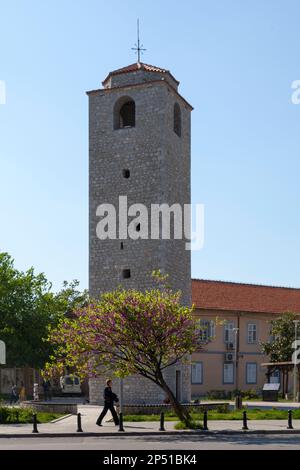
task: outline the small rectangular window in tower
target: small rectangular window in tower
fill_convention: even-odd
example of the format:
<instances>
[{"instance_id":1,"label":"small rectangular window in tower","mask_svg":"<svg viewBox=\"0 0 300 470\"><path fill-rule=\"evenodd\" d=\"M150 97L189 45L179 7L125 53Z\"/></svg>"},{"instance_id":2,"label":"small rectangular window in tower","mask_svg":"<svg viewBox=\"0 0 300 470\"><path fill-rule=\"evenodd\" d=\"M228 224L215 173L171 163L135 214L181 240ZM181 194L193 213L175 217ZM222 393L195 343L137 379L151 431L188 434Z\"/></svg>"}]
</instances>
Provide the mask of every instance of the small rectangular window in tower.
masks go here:
<instances>
[{"instance_id":1,"label":"small rectangular window in tower","mask_svg":"<svg viewBox=\"0 0 300 470\"><path fill-rule=\"evenodd\" d=\"M120 244L120 249L123 250L124 248L124 244L122 241Z\"/></svg>"},{"instance_id":2,"label":"small rectangular window in tower","mask_svg":"<svg viewBox=\"0 0 300 470\"><path fill-rule=\"evenodd\" d=\"M180 138L181 136L181 111L180 107L178 103L175 103L174 108L174 131Z\"/></svg>"},{"instance_id":3,"label":"small rectangular window in tower","mask_svg":"<svg viewBox=\"0 0 300 470\"><path fill-rule=\"evenodd\" d=\"M141 228L141 226L139 222L136 226L136 231L139 232L140 232Z\"/></svg>"},{"instance_id":4,"label":"small rectangular window in tower","mask_svg":"<svg viewBox=\"0 0 300 470\"><path fill-rule=\"evenodd\" d=\"M124 178L128 179L130 176L130 170L128 169L123 169L123 172L122 173Z\"/></svg>"},{"instance_id":5,"label":"small rectangular window in tower","mask_svg":"<svg viewBox=\"0 0 300 470\"><path fill-rule=\"evenodd\" d=\"M131 277L131 273L130 269L124 269L122 273L123 278L126 279L130 278Z\"/></svg>"}]
</instances>

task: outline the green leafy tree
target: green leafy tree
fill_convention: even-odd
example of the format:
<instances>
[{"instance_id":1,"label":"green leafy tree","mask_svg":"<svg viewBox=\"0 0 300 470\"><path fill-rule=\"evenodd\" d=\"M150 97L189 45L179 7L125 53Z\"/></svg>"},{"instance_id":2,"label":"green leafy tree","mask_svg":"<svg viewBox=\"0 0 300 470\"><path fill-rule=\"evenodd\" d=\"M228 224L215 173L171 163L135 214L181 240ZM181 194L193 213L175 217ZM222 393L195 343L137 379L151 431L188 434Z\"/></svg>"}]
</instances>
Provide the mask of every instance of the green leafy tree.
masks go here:
<instances>
[{"instance_id":1,"label":"green leafy tree","mask_svg":"<svg viewBox=\"0 0 300 470\"><path fill-rule=\"evenodd\" d=\"M52 350L51 345L44 340L48 334L48 326L57 324L60 318L75 308L87 302L87 293L78 291L78 282L64 283L62 290L56 294L51 291L52 285L46 278L44 274L35 274L33 267L24 273L15 268L13 259L6 253L0 253L0 339L6 342L7 350L7 365L13 367L31 366L40 369L48 359Z\"/></svg>"},{"instance_id":2,"label":"green leafy tree","mask_svg":"<svg viewBox=\"0 0 300 470\"><path fill-rule=\"evenodd\" d=\"M292 344L294 340L295 336L295 326L293 322L295 319L295 315L291 313L286 313L278 318L270 321L270 329L271 337L269 341L261 343L262 352L269 356L271 362L284 362L291 361L293 352Z\"/></svg>"},{"instance_id":3,"label":"green leafy tree","mask_svg":"<svg viewBox=\"0 0 300 470\"><path fill-rule=\"evenodd\" d=\"M73 311L77 309L88 305L89 301L88 291L86 290L81 291L79 288L79 284L80 284L78 280L74 280L70 282L64 281L62 289L55 295L55 300L58 305L58 310L62 313L67 316L71 316Z\"/></svg>"},{"instance_id":4,"label":"green leafy tree","mask_svg":"<svg viewBox=\"0 0 300 470\"><path fill-rule=\"evenodd\" d=\"M100 300L94 302L83 308L76 311L72 317L61 319L58 326L51 329L49 336L49 342L55 346L55 352L46 368L46 374L62 374L65 367L72 367L80 377L96 377L108 372L120 377L137 374L153 382L161 388L169 399L179 419L187 424L191 423L189 414L182 406L165 380L164 371L169 367L180 361L185 361L192 352L199 347L197 326L193 318L192 309L181 305L180 300L181 296L180 292L172 292L168 287L141 292L137 290L117 290L103 295Z\"/></svg>"},{"instance_id":5,"label":"green leafy tree","mask_svg":"<svg viewBox=\"0 0 300 470\"><path fill-rule=\"evenodd\" d=\"M291 313L285 313L284 315L270 322L270 330L271 336L270 340L261 344L262 352L270 357L270 361L275 363L280 362L290 362L292 359L292 355L294 351L292 344L295 338L295 324L294 326L295 315ZM287 392L288 394L289 369L286 367L282 369L282 396L284 397ZM277 368L274 365L274 370Z\"/></svg>"}]
</instances>

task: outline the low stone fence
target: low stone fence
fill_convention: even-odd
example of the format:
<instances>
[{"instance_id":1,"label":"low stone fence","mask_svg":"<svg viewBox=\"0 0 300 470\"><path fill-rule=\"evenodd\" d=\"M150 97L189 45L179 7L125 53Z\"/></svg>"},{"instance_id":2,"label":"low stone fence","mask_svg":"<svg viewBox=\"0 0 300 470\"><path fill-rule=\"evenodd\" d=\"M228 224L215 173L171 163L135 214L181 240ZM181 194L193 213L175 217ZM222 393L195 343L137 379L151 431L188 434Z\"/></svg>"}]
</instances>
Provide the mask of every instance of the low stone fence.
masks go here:
<instances>
[{"instance_id":1,"label":"low stone fence","mask_svg":"<svg viewBox=\"0 0 300 470\"><path fill-rule=\"evenodd\" d=\"M21 407L28 408L32 409L35 412L45 412L63 414L77 414L78 409L77 404L71 403L53 403L50 401L25 401L21 403Z\"/></svg>"},{"instance_id":2,"label":"low stone fence","mask_svg":"<svg viewBox=\"0 0 300 470\"><path fill-rule=\"evenodd\" d=\"M172 405L170 404L123 404L123 412L124 416L129 415L138 415L144 414L146 415L165 413L173 410ZM202 403L196 404L190 403L186 404L182 404L182 406L192 412L200 413L204 411L215 409L221 409L225 412L229 411L230 404L225 402L217 402L213 403Z\"/></svg>"}]
</instances>

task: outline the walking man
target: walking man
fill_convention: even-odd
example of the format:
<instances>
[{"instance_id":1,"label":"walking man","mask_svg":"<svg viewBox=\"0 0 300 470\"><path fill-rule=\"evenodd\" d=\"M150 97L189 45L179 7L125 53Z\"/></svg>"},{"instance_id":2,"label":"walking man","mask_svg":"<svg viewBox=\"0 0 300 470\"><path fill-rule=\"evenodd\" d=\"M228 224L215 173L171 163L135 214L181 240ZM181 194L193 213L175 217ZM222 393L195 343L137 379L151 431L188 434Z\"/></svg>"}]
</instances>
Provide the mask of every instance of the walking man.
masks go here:
<instances>
[{"instance_id":1,"label":"walking man","mask_svg":"<svg viewBox=\"0 0 300 470\"><path fill-rule=\"evenodd\" d=\"M11 388L10 401L10 405L14 404L18 401L18 397L17 388L16 384L13 383Z\"/></svg>"},{"instance_id":2,"label":"walking man","mask_svg":"<svg viewBox=\"0 0 300 470\"><path fill-rule=\"evenodd\" d=\"M104 407L101 413L96 422L97 426L102 426L102 421L108 410L110 411L113 417L115 425L119 425L119 419L117 415L116 411L114 407L114 402L118 403L120 401L119 400L116 394L112 392L112 382L109 378L106 382L106 388L105 386L103 397L104 395Z\"/></svg>"},{"instance_id":3,"label":"walking man","mask_svg":"<svg viewBox=\"0 0 300 470\"><path fill-rule=\"evenodd\" d=\"M44 392L44 400L46 401L51 400L51 385L50 380L46 379L43 379L42 385Z\"/></svg>"}]
</instances>

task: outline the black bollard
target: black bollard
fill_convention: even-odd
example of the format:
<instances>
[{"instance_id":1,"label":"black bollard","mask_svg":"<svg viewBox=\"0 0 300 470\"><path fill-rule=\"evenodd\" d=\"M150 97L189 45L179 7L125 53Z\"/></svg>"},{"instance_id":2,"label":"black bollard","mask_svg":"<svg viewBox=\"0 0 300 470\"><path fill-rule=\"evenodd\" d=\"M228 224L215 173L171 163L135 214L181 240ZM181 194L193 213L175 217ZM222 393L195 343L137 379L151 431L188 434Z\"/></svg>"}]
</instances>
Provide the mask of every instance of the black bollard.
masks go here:
<instances>
[{"instance_id":1,"label":"black bollard","mask_svg":"<svg viewBox=\"0 0 300 470\"><path fill-rule=\"evenodd\" d=\"M243 411L243 425L242 430L248 430L247 421L247 415L246 411Z\"/></svg>"},{"instance_id":2,"label":"black bollard","mask_svg":"<svg viewBox=\"0 0 300 470\"><path fill-rule=\"evenodd\" d=\"M77 432L83 432L82 428L81 419L81 413L78 413L77 416Z\"/></svg>"},{"instance_id":3,"label":"black bollard","mask_svg":"<svg viewBox=\"0 0 300 470\"><path fill-rule=\"evenodd\" d=\"M207 432L208 428L208 415L207 410L204 411L203 420L203 430L206 430Z\"/></svg>"},{"instance_id":4,"label":"black bollard","mask_svg":"<svg viewBox=\"0 0 300 470\"><path fill-rule=\"evenodd\" d=\"M287 429L293 429L292 420L292 410L288 410L288 424Z\"/></svg>"},{"instance_id":5,"label":"black bollard","mask_svg":"<svg viewBox=\"0 0 300 470\"><path fill-rule=\"evenodd\" d=\"M37 415L35 414L33 414L33 428L32 433L37 433L39 432L37 428Z\"/></svg>"},{"instance_id":6,"label":"black bollard","mask_svg":"<svg viewBox=\"0 0 300 470\"><path fill-rule=\"evenodd\" d=\"M124 413L120 412L119 417L119 430L117 431L122 432L126 431L124 430L123 421L123 414Z\"/></svg>"},{"instance_id":7,"label":"black bollard","mask_svg":"<svg viewBox=\"0 0 300 470\"><path fill-rule=\"evenodd\" d=\"M165 431L164 422L164 412L161 412L160 419L160 426L159 431Z\"/></svg>"}]
</instances>

